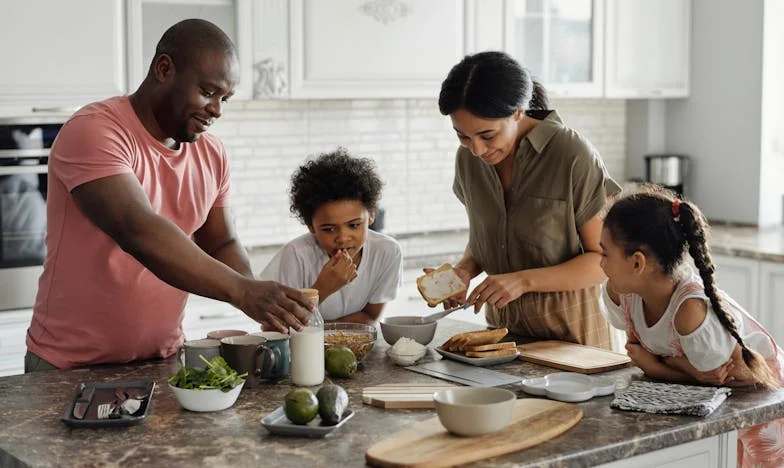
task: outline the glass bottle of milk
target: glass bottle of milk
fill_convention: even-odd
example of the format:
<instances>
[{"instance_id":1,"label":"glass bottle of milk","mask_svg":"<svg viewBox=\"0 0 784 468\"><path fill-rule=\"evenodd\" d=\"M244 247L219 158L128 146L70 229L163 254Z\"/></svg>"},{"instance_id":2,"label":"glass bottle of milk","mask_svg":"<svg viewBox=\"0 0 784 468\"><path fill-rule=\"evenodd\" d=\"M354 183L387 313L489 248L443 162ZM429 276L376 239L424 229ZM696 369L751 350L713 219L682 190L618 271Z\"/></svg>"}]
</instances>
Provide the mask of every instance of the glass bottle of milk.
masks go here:
<instances>
[{"instance_id":1,"label":"glass bottle of milk","mask_svg":"<svg viewBox=\"0 0 784 468\"><path fill-rule=\"evenodd\" d=\"M319 293L317 289L304 288L299 290L308 296L315 309L307 325L301 331L291 330L290 346L291 356L291 363L290 368L292 381L295 385L304 386L311 386L320 385L324 379L324 322L318 310L319 298Z\"/></svg>"}]
</instances>

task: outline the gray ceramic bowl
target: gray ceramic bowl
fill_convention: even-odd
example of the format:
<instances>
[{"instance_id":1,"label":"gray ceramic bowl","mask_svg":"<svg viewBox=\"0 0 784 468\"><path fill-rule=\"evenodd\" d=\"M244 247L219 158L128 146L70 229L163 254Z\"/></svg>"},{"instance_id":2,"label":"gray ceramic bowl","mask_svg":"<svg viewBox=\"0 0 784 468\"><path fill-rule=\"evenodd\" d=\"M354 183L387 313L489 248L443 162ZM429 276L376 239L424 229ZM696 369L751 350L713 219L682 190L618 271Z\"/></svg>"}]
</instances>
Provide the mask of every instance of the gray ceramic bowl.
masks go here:
<instances>
[{"instance_id":1,"label":"gray ceramic bowl","mask_svg":"<svg viewBox=\"0 0 784 468\"><path fill-rule=\"evenodd\" d=\"M388 344L394 345L400 337L408 337L423 345L429 344L433 339L437 326L436 321L422 323L420 316L397 316L383 318L380 323L380 327L383 338Z\"/></svg>"},{"instance_id":2,"label":"gray ceramic bowl","mask_svg":"<svg viewBox=\"0 0 784 468\"><path fill-rule=\"evenodd\" d=\"M499 431L506 427L511 420L517 395L509 390L493 387L462 387L438 391L434 395L434 402L438 417L443 426L451 433L461 436L475 436Z\"/></svg>"}]
</instances>

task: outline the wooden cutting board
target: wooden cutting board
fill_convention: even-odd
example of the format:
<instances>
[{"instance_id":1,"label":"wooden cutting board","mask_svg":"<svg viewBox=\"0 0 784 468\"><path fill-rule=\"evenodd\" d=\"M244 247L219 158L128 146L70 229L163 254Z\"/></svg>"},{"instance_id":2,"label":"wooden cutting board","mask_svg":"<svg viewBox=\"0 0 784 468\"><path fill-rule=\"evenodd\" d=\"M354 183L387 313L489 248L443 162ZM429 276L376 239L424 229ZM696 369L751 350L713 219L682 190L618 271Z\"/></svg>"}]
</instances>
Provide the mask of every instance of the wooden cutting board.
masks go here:
<instances>
[{"instance_id":1,"label":"wooden cutting board","mask_svg":"<svg viewBox=\"0 0 784 468\"><path fill-rule=\"evenodd\" d=\"M627 355L609 351L604 349L572 343L552 340L554 341L542 341L519 345L520 359L526 361L558 369L586 374L590 374L608 371L627 366L631 361Z\"/></svg>"},{"instance_id":2,"label":"wooden cutting board","mask_svg":"<svg viewBox=\"0 0 784 468\"><path fill-rule=\"evenodd\" d=\"M501 431L474 437L460 437L448 433L437 417L416 424L372 446L366 453L366 461L371 465L391 467L412 467L427 468L444 467L468 463L525 449L560 435L578 423L583 414L579 406L572 404L532 398L516 400L515 412L509 425Z\"/></svg>"},{"instance_id":3,"label":"wooden cutting board","mask_svg":"<svg viewBox=\"0 0 784 468\"><path fill-rule=\"evenodd\" d=\"M454 388L454 385L448 384L434 383L436 384L387 384L379 386L362 388L362 401L366 404L387 409L404 409L427 408L434 408L433 395L436 391L449 388Z\"/></svg>"}]
</instances>

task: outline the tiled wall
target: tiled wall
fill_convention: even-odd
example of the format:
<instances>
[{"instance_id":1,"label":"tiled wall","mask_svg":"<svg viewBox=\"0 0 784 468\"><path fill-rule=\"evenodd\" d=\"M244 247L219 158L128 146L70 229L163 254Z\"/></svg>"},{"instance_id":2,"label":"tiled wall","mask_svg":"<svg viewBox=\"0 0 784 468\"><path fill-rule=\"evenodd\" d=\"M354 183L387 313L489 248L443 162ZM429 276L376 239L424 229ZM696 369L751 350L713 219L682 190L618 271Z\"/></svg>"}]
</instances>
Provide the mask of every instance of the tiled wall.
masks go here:
<instances>
[{"instance_id":1,"label":"tiled wall","mask_svg":"<svg viewBox=\"0 0 784 468\"><path fill-rule=\"evenodd\" d=\"M255 101L230 103L212 131L223 140L231 160L233 193L232 200L239 235L247 247L281 244L304 231L304 227L288 213L288 189L290 174L308 156L343 146L355 155L371 157L375 160L385 184L381 204L386 210L385 233L400 234L462 229L467 227L464 210L451 193L455 149L458 143L448 119L438 113L436 100L338 100L334 101ZM617 179L624 179L626 105L622 100L563 100L553 102L552 107L558 109L567 124L581 132L599 149L610 172Z\"/></svg>"}]
</instances>

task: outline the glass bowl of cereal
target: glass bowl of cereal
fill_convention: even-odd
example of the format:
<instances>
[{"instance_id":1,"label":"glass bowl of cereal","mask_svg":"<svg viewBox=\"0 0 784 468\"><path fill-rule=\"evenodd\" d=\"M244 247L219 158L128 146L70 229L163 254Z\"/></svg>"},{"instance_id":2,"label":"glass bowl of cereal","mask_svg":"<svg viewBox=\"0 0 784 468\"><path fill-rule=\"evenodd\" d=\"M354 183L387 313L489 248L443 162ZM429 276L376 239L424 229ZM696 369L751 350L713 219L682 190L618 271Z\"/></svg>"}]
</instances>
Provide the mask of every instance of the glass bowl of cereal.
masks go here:
<instances>
[{"instance_id":1,"label":"glass bowl of cereal","mask_svg":"<svg viewBox=\"0 0 784 468\"><path fill-rule=\"evenodd\" d=\"M367 355L373 347L377 338L377 331L374 326L365 324L344 322L336 322L332 323L326 323L324 327L325 335L324 339L325 347L338 344L348 347L354 354L358 362L361 362Z\"/></svg>"}]
</instances>

